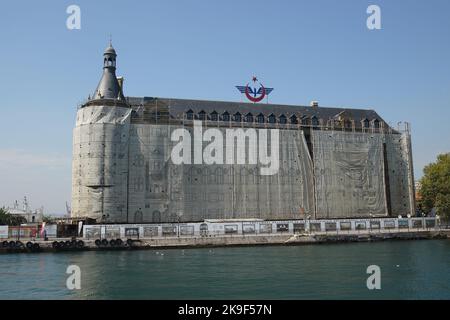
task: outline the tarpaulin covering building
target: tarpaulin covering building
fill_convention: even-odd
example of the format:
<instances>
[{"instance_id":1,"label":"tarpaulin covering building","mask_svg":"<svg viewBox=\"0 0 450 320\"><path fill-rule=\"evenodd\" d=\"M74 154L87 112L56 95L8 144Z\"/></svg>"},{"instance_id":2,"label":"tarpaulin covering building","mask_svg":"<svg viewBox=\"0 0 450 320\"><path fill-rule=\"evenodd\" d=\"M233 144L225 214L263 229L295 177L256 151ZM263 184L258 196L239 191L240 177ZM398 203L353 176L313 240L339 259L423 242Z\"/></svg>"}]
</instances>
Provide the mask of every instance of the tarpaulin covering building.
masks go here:
<instances>
[{"instance_id":1,"label":"tarpaulin covering building","mask_svg":"<svg viewBox=\"0 0 450 320\"><path fill-rule=\"evenodd\" d=\"M206 219L257 218L261 219L336 218L397 216L413 213L414 199L411 152L409 129L403 132L390 128L374 110L327 108L319 106L296 106L157 98L125 98L122 92L122 81L115 76L116 53L110 46L104 53L104 73L97 89L87 102L78 109L73 138L72 216L93 218L100 222L130 223L192 221L202 221ZM264 155L277 156L269 163ZM262 174L268 167L272 167L270 174ZM174 152L184 160L174 159ZM207 161L209 152L214 161Z\"/></svg>"}]
</instances>

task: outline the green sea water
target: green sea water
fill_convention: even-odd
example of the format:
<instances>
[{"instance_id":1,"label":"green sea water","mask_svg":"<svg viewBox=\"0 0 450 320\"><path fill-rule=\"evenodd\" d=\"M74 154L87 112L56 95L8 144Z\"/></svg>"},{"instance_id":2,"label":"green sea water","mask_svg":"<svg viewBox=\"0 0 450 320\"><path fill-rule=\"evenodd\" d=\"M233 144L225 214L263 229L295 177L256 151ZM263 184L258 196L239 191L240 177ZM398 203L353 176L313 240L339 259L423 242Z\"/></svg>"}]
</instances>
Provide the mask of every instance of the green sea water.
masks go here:
<instances>
[{"instance_id":1,"label":"green sea water","mask_svg":"<svg viewBox=\"0 0 450 320\"><path fill-rule=\"evenodd\" d=\"M281 246L155 250L25 254L0 254L0 299L7 299L450 299L450 240L426 240L420 241L402 241L321 245ZM78 265L81 271L81 290L68 290L65 282L69 276L66 272L68 265ZM366 272L368 265L378 265L381 270L381 290L367 290L366 281L369 276Z\"/></svg>"}]
</instances>

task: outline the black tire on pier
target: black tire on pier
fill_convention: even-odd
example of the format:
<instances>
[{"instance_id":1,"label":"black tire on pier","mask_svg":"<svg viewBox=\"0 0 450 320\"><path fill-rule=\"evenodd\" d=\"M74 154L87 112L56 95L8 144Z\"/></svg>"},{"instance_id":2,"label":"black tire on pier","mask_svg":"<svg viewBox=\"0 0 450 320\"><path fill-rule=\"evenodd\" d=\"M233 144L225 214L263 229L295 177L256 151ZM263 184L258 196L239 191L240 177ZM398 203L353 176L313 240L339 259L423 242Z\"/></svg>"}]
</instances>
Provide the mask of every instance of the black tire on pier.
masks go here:
<instances>
[{"instance_id":1,"label":"black tire on pier","mask_svg":"<svg viewBox=\"0 0 450 320\"><path fill-rule=\"evenodd\" d=\"M16 240L16 247L20 248L24 247L23 243L22 242L18 240L17 242Z\"/></svg>"},{"instance_id":2,"label":"black tire on pier","mask_svg":"<svg viewBox=\"0 0 450 320\"><path fill-rule=\"evenodd\" d=\"M122 246L123 242L120 238L118 239L116 239L116 245L118 246Z\"/></svg>"},{"instance_id":3,"label":"black tire on pier","mask_svg":"<svg viewBox=\"0 0 450 320\"><path fill-rule=\"evenodd\" d=\"M65 248L65 242L64 241L60 241L59 243L59 247L61 248Z\"/></svg>"},{"instance_id":4,"label":"black tire on pier","mask_svg":"<svg viewBox=\"0 0 450 320\"><path fill-rule=\"evenodd\" d=\"M107 246L108 245L108 241L105 239L104 238L101 242L101 243L103 246Z\"/></svg>"},{"instance_id":5,"label":"black tire on pier","mask_svg":"<svg viewBox=\"0 0 450 320\"><path fill-rule=\"evenodd\" d=\"M70 248L71 246L71 241L67 240L65 242L65 247Z\"/></svg>"},{"instance_id":6,"label":"black tire on pier","mask_svg":"<svg viewBox=\"0 0 450 320\"><path fill-rule=\"evenodd\" d=\"M97 239L95 241L95 245L98 246L102 245L101 244L101 240Z\"/></svg>"},{"instance_id":7,"label":"black tire on pier","mask_svg":"<svg viewBox=\"0 0 450 320\"><path fill-rule=\"evenodd\" d=\"M9 248L15 248L16 246L16 242L14 241L10 241L9 244Z\"/></svg>"},{"instance_id":8,"label":"black tire on pier","mask_svg":"<svg viewBox=\"0 0 450 320\"><path fill-rule=\"evenodd\" d=\"M54 241L52 244L52 247L55 249L59 248L60 246L58 241Z\"/></svg>"},{"instance_id":9,"label":"black tire on pier","mask_svg":"<svg viewBox=\"0 0 450 320\"><path fill-rule=\"evenodd\" d=\"M115 247L116 245L116 241L113 239L109 241L110 245L110 246Z\"/></svg>"},{"instance_id":10,"label":"black tire on pier","mask_svg":"<svg viewBox=\"0 0 450 320\"><path fill-rule=\"evenodd\" d=\"M29 249L32 249L33 247L33 243L29 241L29 242L26 243L26 247Z\"/></svg>"},{"instance_id":11,"label":"black tire on pier","mask_svg":"<svg viewBox=\"0 0 450 320\"><path fill-rule=\"evenodd\" d=\"M72 248L76 248L77 246L77 241L76 240L72 240L71 242L71 246Z\"/></svg>"},{"instance_id":12,"label":"black tire on pier","mask_svg":"<svg viewBox=\"0 0 450 320\"><path fill-rule=\"evenodd\" d=\"M37 251L38 249L39 251L40 247L39 243L36 243L32 244L32 249Z\"/></svg>"},{"instance_id":13,"label":"black tire on pier","mask_svg":"<svg viewBox=\"0 0 450 320\"><path fill-rule=\"evenodd\" d=\"M84 246L84 242L82 240L78 240L77 243L77 247L79 248L83 248Z\"/></svg>"},{"instance_id":14,"label":"black tire on pier","mask_svg":"<svg viewBox=\"0 0 450 320\"><path fill-rule=\"evenodd\" d=\"M9 242L7 241L3 241L2 244L3 247L5 248L9 246Z\"/></svg>"},{"instance_id":15,"label":"black tire on pier","mask_svg":"<svg viewBox=\"0 0 450 320\"><path fill-rule=\"evenodd\" d=\"M131 246L133 244L133 240L131 239L127 239L126 244L127 242L127 245Z\"/></svg>"}]
</instances>

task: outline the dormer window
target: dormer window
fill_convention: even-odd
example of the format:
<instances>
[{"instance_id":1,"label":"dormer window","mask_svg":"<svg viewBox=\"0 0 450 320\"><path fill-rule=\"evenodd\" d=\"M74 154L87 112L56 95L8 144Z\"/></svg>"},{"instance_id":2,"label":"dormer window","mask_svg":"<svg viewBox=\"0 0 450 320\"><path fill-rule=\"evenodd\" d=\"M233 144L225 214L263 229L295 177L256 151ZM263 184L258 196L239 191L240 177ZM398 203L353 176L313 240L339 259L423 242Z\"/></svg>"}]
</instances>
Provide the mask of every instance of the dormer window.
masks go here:
<instances>
[{"instance_id":1,"label":"dormer window","mask_svg":"<svg viewBox=\"0 0 450 320\"><path fill-rule=\"evenodd\" d=\"M200 111L198 115L198 119L203 121L206 120L206 115L205 111L201 110L203 111Z\"/></svg>"},{"instance_id":2,"label":"dormer window","mask_svg":"<svg viewBox=\"0 0 450 320\"><path fill-rule=\"evenodd\" d=\"M222 121L226 121L226 122L230 121L230 116L228 112L227 111L223 113L222 117Z\"/></svg>"},{"instance_id":3,"label":"dormer window","mask_svg":"<svg viewBox=\"0 0 450 320\"><path fill-rule=\"evenodd\" d=\"M218 113L215 111L213 111L210 115L211 122L212 121L218 121Z\"/></svg>"},{"instance_id":4,"label":"dormer window","mask_svg":"<svg viewBox=\"0 0 450 320\"><path fill-rule=\"evenodd\" d=\"M263 114L261 112L257 117L257 122L259 123L263 123L265 122L265 118Z\"/></svg>"},{"instance_id":5,"label":"dormer window","mask_svg":"<svg viewBox=\"0 0 450 320\"><path fill-rule=\"evenodd\" d=\"M253 115L250 113L248 113L245 117L245 121L248 122L253 122Z\"/></svg>"},{"instance_id":6,"label":"dormer window","mask_svg":"<svg viewBox=\"0 0 450 320\"><path fill-rule=\"evenodd\" d=\"M303 116L305 117L302 117L301 122L302 125L307 126L309 123L309 118L307 116Z\"/></svg>"},{"instance_id":7,"label":"dormer window","mask_svg":"<svg viewBox=\"0 0 450 320\"><path fill-rule=\"evenodd\" d=\"M315 116L314 115L311 119L312 126L313 126L315 127L319 125L319 121L317 117Z\"/></svg>"},{"instance_id":8,"label":"dormer window","mask_svg":"<svg viewBox=\"0 0 450 320\"><path fill-rule=\"evenodd\" d=\"M287 118L283 113L279 118L280 125L281 124L286 124L287 122Z\"/></svg>"},{"instance_id":9,"label":"dormer window","mask_svg":"<svg viewBox=\"0 0 450 320\"><path fill-rule=\"evenodd\" d=\"M376 118L373 122L374 126L374 128L380 128L380 121L377 119Z\"/></svg>"},{"instance_id":10,"label":"dormer window","mask_svg":"<svg viewBox=\"0 0 450 320\"><path fill-rule=\"evenodd\" d=\"M193 117L193 112L192 110L188 110L186 113L186 116L187 120L193 120L194 116Z\"/></svg>"},{"instance_id":11,"label":"dormer window","mask_svg":"<svg viewBox=\"0 0 450 320\"><path fill-rule=\"evenodd\" d=\"M270 114L268 118L268 122L272 124L276 123L276 118L274 114L272 114L274 113Z\"/></svg>"},{"instance_id":12,"label":"dormer window","mask_svg":"<svg viewBox=\"0 0 450 320\"><path fill-rule=\"evenodd\" d=\"M362 119L362 124L364 128L368 128L370 127L370 123L368 119L367 118L363 120Z\"/></svg>"},{"instance_id":13,"label":"dormer window","mask_svg":"<svg viewBox=\"0 0 450 320\"><path fill-rule=\"evenodd\" d=\"M293 124L298 124L298 119L296 115L292 115L290 118L290 123Z\"/></svg>"},{"instance_id":14,"label":"dormer window","mask_svg":"<svg viewBox=\"0 0 450 320\"><path fill-rule=\"evenodd\" d=\"M233 120L237 122L241 122L242 121L242 117L240 113L238 112L234 114L233 119Z\"/></svg>"}]
</instances>

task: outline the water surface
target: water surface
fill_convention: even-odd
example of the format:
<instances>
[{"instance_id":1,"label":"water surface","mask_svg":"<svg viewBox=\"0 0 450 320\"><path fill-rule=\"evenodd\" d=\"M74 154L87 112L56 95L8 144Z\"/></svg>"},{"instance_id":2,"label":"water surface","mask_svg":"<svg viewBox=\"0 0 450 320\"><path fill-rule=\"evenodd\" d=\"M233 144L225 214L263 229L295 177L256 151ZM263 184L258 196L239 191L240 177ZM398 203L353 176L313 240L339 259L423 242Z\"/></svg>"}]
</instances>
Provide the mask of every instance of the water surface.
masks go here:
<instances>
[{"instance_id":1,"label":"water surface","mask_svg":"<svg viewBox=\"0 0 450 320\"><path fill-rule=\"evenodd\" d=\"M328 245L280 246L156 250L134 251L102 251L65 253L17 254L0 255L0 299L7 299L450 299L450 240L428 240L424 241L400 241L369 243L332 244ZM368 290L366 286L366 270L369 265L378 265L381 269L381 290ZM68 290L66 286L66 268L74 264L81 268L81 290Z\"/></svg>"}]
</instances>

